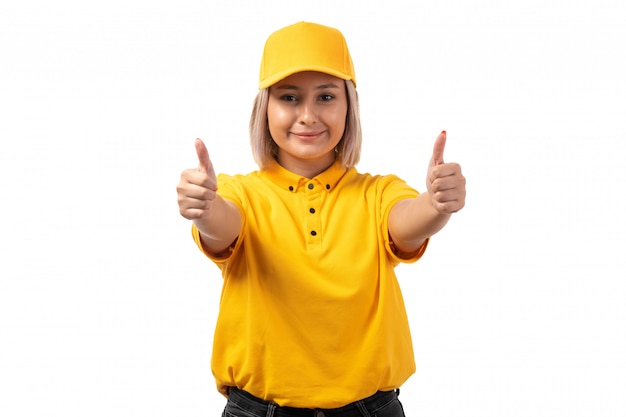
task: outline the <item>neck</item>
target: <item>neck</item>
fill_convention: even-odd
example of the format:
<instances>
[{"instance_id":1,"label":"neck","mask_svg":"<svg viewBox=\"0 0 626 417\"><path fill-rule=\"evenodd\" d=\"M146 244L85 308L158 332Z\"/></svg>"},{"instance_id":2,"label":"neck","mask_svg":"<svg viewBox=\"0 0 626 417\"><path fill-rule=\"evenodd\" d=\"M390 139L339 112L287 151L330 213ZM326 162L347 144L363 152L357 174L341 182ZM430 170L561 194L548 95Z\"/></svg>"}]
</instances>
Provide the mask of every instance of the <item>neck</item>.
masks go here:
<instances>
[{"instance_id":1,"label":"neck","mask_svg":"<svg viewBox=\"0 0 626 417\"><path fill-rule=\"evenodd\" d=\"M277 161L281 166L289 171L306 178L313 178L326 170L335 162L334 156L333 154L333 159L307 160L294 159L282 157L280 153L278 154Z\"/></svg>"}]
</instances>

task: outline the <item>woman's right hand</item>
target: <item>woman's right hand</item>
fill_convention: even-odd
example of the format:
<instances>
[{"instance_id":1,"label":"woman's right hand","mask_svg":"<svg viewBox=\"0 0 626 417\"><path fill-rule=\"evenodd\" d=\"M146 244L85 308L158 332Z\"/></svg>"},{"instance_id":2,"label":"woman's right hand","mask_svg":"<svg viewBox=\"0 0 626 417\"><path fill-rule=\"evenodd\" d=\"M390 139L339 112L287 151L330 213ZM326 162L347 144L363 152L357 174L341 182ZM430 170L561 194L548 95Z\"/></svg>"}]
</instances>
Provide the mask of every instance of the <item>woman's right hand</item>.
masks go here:
<instances>
[{"instance_id":1,"label":"woman's right hand","mask_svg":"<svg viewBox=\"0 0 626 417\"><path fill-rule=\"evenodd\" d=\"M178 202L180 214L185 218L189 220L197 220L203 218L211 209L216 198L217 184L216 175L205 145L201 139L196 139L195 146L199 162L198 168L192 169L188 169L182 172L180 180L177 186Z\"/></svg>"}]
</instances>

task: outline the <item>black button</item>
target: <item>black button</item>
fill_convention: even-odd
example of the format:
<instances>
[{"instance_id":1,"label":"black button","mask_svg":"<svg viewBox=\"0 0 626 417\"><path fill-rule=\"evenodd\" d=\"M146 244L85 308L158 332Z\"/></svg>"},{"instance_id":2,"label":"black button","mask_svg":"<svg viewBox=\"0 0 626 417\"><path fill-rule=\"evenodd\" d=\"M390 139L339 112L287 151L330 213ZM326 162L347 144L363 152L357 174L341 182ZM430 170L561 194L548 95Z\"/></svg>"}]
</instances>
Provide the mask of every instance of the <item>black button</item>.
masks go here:
<instances>
[{"instance_id":1,"label":"black button","mask_svg":"<svg viewBox=\"0 0 626 417\"><path fill-rule=\"evenodd\" d=\"M315 209L314 208L310 208L309 210L311 214L314 214L315 213Z\"/></svg>"},{"instance_id":2,"label":"black button","mask_svg":"<svg viewBox=\"0 0 626 417\"><path fill-rule=\"evenodd\" d=\"M314 236L318 235L317 234L316 231L311 231L311 235Z\"/></svg>"},{"instance_id":3,"label":"black button","mask_svg":"<svg viewBox=\"0 0 626 417\"><path fill-rule=\"evenodd\" d=\"M289 186L289 190L292 191L293 191L294 187L293 186Z\"/></svg>"},{"instance_id":4,"label":"black button","mask_svg":"<svg viewBox=\"0 0 626 417\"><path fill-rule=\"evenodd\" d=\"M330 184L326 184L326 189L330 189L331 188Z\"/></svg>"},{"instance_id":5,"label":"black button","mask_svg":"<svg viewBox=\"0 0 626 417\"><path fill-rule=\"evenodd\" d=\"M309 189L313 189L314 187L315 186L311 183L309 183L308 186Z\"/></svg>"}]
</instances>

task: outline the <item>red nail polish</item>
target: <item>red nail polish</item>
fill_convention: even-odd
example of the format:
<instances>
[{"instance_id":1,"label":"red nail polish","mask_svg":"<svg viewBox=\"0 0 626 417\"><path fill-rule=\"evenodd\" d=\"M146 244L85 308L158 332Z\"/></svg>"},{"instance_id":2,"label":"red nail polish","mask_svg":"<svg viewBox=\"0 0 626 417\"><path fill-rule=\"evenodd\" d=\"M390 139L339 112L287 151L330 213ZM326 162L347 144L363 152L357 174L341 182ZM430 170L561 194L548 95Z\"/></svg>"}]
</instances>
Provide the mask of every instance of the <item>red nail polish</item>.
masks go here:
<instances>
[{"instance_id":1,"label":"red nail polish","mask_svg":"<svg viewBox=\"0 0 626 417\"><path fill-rule=\"evenodd\" d=\"M440 133L445 134L446 134L446 131L444 130Z\"/></svg>"}]
</instances>

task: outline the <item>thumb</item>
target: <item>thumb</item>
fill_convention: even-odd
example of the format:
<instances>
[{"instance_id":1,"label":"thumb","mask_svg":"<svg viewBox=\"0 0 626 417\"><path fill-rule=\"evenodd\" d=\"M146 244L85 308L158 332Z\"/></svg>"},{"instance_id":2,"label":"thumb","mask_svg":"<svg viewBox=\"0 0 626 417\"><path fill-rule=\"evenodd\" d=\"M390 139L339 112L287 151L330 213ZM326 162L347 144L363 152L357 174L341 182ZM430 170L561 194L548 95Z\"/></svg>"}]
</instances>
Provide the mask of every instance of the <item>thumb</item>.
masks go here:
<instances>
[{"instance_id":1,"label":"thumb","mask_svg":"<svg viewBox=\"0 0 626 417\"><path fill-rule=\"evenodd\" d=\"M215 177L215 173L211 162L209 156L208 151L203 141L198 138L195 142L195 146L197 155L199 161L198 170L207 174L212 177Z\"/></svg>"},{"instance_id":2,"label":"thumb","mask_svg":"<svg viewBox=\"0 0 626 417\"><path fill-rule=\"evenodd\" d=\"M437 138L434 145L432 157L431 161L431 165L436 166L444 163L443 157L446 141L446 132L444 129Z\"/></svg>"}]
</instances>

